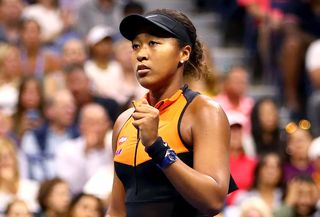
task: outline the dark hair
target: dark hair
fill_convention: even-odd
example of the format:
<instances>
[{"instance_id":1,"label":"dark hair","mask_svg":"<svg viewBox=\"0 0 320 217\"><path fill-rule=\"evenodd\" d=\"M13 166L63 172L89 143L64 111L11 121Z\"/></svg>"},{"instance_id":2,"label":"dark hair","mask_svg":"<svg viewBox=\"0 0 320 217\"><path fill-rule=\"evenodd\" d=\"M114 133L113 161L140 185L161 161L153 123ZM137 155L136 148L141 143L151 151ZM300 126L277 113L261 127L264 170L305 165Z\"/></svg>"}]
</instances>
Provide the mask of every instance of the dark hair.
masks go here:
<instances>
[{"instance_id":1,"label":"dark hair","mask_svg":"<svg viewBox=\"0 0 320 217\"><path fill-rule=\"evenodd\" d=\"M202 76L207 76L208 73L209 75L209 70L205 62L204 57L203 45L202 44L199 40L197 36L196 28L195 27L189 18L183 13L179 11L170 9L157 9L147 13L146 15L153 14L161 14L166 16L182 24L185 28L191 40L191 45L192 49L189 60L185 63L184 72L184 76L187 77L194 77L199 78ZM179 45L181 48L187 45L186 43L181 40L177 39L179 41Z\"/></svg>"},{"instance_id":2,"label":"dark hair","mask_svg":"<svg viewBox=\"0 0 320 217\"><path fill-rule=\"evenodd\" d=\"M66 75L73 72L74 71L81 71L85 74L84 66L83 65L78 63L73 63L75 64L70 64L65 66L63 70Z\"/></svg>"},{"instance_id":3,"label":"dark hair","mask_svg":"<svg viewBox=\"0 0 320 217\"><path fill-rule=\"evenodd\" d=\"M126 16L132 14L143 14L144 12L144 5L142 3L134 1L129 1L129 2L125 4L123 8L123 12L124 16Z\"/></svg>"},{"instance_id":4,"label":"dark hair","mask_svg":"<svg viewBox=\"0 0 320 217\"><path fill-rule=\"evenodd\" d=\"M281 156L276 152L269 152L260 156L260 157L254 171L254 179L253 183L252 188L257 188L258 186L259 178L260 174L259 174L262 168L262 167L266 165L266 158L271 155L274 155L278 157L279 161L279 168L281 171L281 175L279 179L279 182L277 183L277 187L281 187L282 188L284 184L283 181L283 162Z\"/></svg>"},{"instance_id":5,"label":"dark hair","mask_svg":"<svg viewBox=\"0 0 320 217\"><path fill-rule=\"evenodd\" d=\"M263 131L261 121L259 117L259 112L261 108L261 105L266 102L270 102L273 103L278 109L278 105L275 99L271 97L267 96L266 96L257 100L253 107L251 115L251 125L252 123L251 131L254 141L256 145L256 150L258 155L265 153L269 151L276 151L281 154L281 157L283 157L284 151L284 135L281 134L281 129L279 123L278 125L274 130L271 135L272 137L270 142L266 142L263 138Z\"/></svg>"},{"instance_id":6,"label":"dark hair","mask_svg":"<svg viewBox=\"0 0 320 217\"><path fill-rule=\"evenodd\" d=\"M39 105L37 109L40 113L42 117L43 116L43 112L44 98L43 88L42 84L40 80L33 76L25 76L27 77L23 77L20 83L19 88L19 92L18 90L19 96L18 94L17 110L14 117L15 119L15 127L14 127L17 134L19 134L20 124L21 119L23 115L26 110L24 107L24 105L22 103L22 98L23 92L24 92L26 87L29 82L35 82L37 85L37 89L39 92L40 99L39 101Z\"/></svg>"},{"instance_id":7,"label":"dark hair","mask_svg":"<svg viewBox=\"0 0 320 217\"><path fill-rule=\"evenodd\" d=\"M89 197L96 200L98 204L99 216L102 217L103 217L104 213L104 209L102 201L97 197L91 194L89 194L81 192L81 193L78 194L74 196L69 206L68 213L68 217L73 217L72 214L75 207L79 202L82 198L87 197Z\"/></svg>"},{"instance_id":8,"label":"dark hair","mask_svg":"<svg viewBox=\"0 0 320 217\"><path fill-rule=\"evenodd\" d=\"M43 181L40 186L38 193L38 197L37 197L40 207L43 212L47 211L48 207L48 202L47 200L56 185L62 183L66 183L65 181L60 178L56 178L58 177L52 179Z\"/></svg>"},{"instance_id":9,"label":"dark hair","mask_svg":"<svg viewBox=\"0 0 320 217\"><path fill-rule=\"evenodd\" d=\"M28 23L32 23L36 24L37 27L40 33L42 30L42 28L37 20L33 18L24 18L20 20L20 24L19 25L20 31L24 31L26 26Z\"/></svg>"}]
</instances>

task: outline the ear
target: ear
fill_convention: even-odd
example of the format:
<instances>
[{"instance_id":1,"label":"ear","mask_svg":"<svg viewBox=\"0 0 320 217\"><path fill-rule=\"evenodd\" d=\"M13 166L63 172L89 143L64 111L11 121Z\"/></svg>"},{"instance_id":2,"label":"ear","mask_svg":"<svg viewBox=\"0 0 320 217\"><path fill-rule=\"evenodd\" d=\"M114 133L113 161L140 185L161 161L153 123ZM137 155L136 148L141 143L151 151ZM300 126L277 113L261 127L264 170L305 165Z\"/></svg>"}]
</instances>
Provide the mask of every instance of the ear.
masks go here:
<instances>
[{"instance_id":1,"label":"ear","mask_svg":"<svg viewBox=\"0 0 320 217\"><path fill-rule=\"evenodd\" d=\"M187 61L189 60L192 49L190 45L187 45L183 47L180 52L180 62L182 62L182 63Z\"/></svg>"}]
</instances>

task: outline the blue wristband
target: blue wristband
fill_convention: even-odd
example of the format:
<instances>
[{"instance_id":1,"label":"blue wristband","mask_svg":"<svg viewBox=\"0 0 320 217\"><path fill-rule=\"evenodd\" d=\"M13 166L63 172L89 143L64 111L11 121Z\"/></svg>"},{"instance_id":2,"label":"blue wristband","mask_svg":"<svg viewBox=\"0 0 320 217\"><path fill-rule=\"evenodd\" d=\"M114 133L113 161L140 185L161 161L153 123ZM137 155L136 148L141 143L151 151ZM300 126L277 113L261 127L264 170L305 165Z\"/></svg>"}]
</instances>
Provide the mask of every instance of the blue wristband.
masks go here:
<instances>
[{"instance_id":1,"label":"blue wristband","mask_svg":"<svg viewBox=\"0 0 320 217\"><path fill-rule=\"evenodd\" d=\"M166 142L165 143L161 137L158 137L156 141L150 146L145 148L145 150L151 158L152 160L158 167L163 168L164 168L176 161L177 157L176 153L170 148Z\"/></svg>"}]
</instances>

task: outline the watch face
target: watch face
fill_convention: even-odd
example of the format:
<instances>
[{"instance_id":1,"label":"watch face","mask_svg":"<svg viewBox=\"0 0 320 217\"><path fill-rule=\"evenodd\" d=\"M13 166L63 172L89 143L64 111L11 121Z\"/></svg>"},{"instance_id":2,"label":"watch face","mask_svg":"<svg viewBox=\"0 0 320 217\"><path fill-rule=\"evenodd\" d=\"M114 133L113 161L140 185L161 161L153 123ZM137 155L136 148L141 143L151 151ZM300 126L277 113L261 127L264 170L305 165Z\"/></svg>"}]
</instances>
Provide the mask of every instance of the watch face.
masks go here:
<instances>
[{"instance_id":1,"label":"watch face","mask_svg":"<svg viewBox=\"0 0 320 217\"><path fill-rule=\"evenodd\" d=\"M167 153L167 157L172 161L176 160L176 156L175 152L171 149L168 149Z\"/></svg>"}]
</instances>

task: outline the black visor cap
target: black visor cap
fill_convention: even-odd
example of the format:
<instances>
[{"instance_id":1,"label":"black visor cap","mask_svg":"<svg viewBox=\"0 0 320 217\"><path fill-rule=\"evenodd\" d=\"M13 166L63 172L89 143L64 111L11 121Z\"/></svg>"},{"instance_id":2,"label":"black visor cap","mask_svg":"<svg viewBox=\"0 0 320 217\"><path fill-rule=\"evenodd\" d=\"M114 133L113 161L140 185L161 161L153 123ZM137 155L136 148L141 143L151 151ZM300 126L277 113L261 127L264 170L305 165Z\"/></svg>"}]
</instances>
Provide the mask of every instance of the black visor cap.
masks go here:
<instances>
[{"instance_id":1,"label":"black visor cap","mask_svg":"<svg viewBox=\"0 0 320 217\"><path fill-rule=\"evenodd\" d=\"M187 44L192 45L190 38L184 26L180 23L164 15L160 14L151 14L143 16L137 14L133 14L128 16L124 18L120 24L119 30L122 35L127 39L132 41L136 36L138 34L143 30L158 31L167 33L171 36L181 40Z\"/></svg>"}]
</instances>

